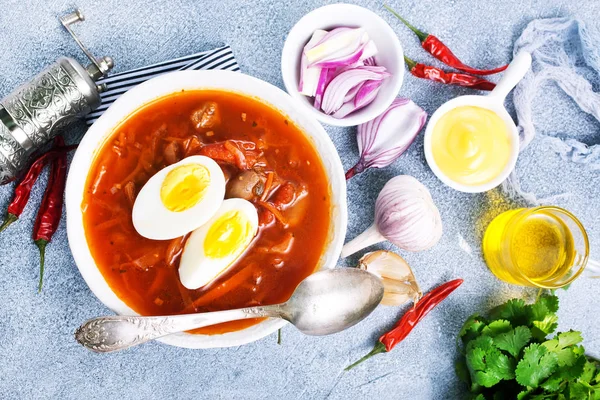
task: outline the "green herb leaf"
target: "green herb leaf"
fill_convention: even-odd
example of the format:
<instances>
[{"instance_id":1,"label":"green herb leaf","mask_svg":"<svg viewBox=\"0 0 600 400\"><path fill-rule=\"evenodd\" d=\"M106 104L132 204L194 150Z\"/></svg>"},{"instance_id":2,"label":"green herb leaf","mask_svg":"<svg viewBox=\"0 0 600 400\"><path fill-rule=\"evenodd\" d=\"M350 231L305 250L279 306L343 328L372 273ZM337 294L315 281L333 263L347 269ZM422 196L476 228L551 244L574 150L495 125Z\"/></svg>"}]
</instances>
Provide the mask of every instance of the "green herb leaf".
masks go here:
<instances>
[{"instance_id":1,"label":"green herb leaf","mask_svg":"<svg viewBox=\"0 0 600 400\"><path fill-rule=\"evenodd\" d=\"M509 321L501 319L490 323L482 329L481 334L489 336L493 338L494 337L500 334L505 333L513 329Z\"/></svg>"},{"instance_id":2,"label":"green herb leaf","mask_svg":"<svg viewBox=\"0 0 600 400\"><path fill-rule=\"evenodd\" d=\"M485 359L487 354L486 350L478 347L467 353L467 365L470 371L480 371L486 369L486 363Z\"/></svg>"},{"instance_id":3,"label":"green herb leaf","mask_svg":"<svg viewBox=\"0 0 600 400\"><path fill-rule=\"evenodd\" d=\"M493 345L493 338L486 336L481 336L468 343L467 347L466 362L469 372L470 370L472 382L485 387L491 387L497 384L504 379L514 379L515 361L502 353Z\"/></svg>"},{"instance_id":4,"label":"green herb leaf","mask_svg":"<svg viewBox=\"0 0 600 400\"><path fill-rule=\"evenodd\" d=\"M556 313L558 309L558 297L551 295L547 295L539 298L534 304L526 306L526 312L528 316L528 325L531 329L533 337L539 340L543 340L551 333L555 331L558 325L558 317Z\"/></svg>"},{"instance_id":5,"label":"green herb leaf","mask_svg":"<svg viewBox=\"0 0 600 400\"><path fill-rule=\"evenodd\" d=\"M538 302L544 304L551 313L557 313L559 308L559 300L557 296L553 295L543 295L538 301Z\"/></svg>"},{"instance_id":6,"label":"green herb leaf","mask_svg":"<svg viewBox=\"0 0 600 400\"><path fill-rule=\"evenodd\" d=\"M467 348L467 352L470 352L472 349L477 348L484 349L482 350L487 351L493 348L494 348L493 341L491 337L483 335L484 336L480 336L473 340L468 343Z\"/></svg>"},{"instance_id":7,"label":"green herb leaf","mask_svg":"<svg viewBox=\"0 0 600 400\"><path fill-rule=\"evenodd\" d=\"M557 337L560 349L566 347L575 345L583 341L581 334L581 332L571 330L567 332L558 333Z\"/></svg>"},{"instance_id":8,"label":"green herb leaf","mask_svg":"<svg viewBox=\"0 0 600 400\"><path fill-rule=\"evenodd\" d=\"M487 322L485 319L476 314L470 316L463 325L459 333L459 336L465 344L474 338L480 335L482 329L486 326Z\"/></svg>"},{"instance_id":9,"label":"green herb leaf","mask_svg":"<svg viewBox=\"0 0 600 400\"><path fill-rule=\"evenodd\" d=\"M493 309L490 313L492 320L503 319L510 321L513 326L528 325L528 321L525 303L522 299L512 299L504 304L497 307Z\"/></svg>"},{"instance_id":10,"label":"green herb leaf","mask_svg":"<svg viewBox=\"0 0 600 400\"><path fill-rule=\"evenodd\" d=\"M573 349L573 353L575 354L575 358L571 365L562 367L559 371L560 377L565 380L576 380L580 378L583 374L586 362L586 358L584 354L584 349L580 346L577 350Z\"/></svg>"},{"instance_id":11,"label":"green herb leaf","mask_svg":"<svg viewBox=\"0 0 600 400\"><path fill-rule=\"evenodd\" d=\"M459 378L461 380L469 385L470 385L471 382L469 370L466 364L465 360L461 359L455 363L455 370L456 374Z\"/></svg>"},{"instance_id":12,"label":"green herb leaf","mask_svg":"<svg viewBox=\"0 0 600 400\"><path fill-rule=\"evenodd\" d=\"M598 372L595 363L586 360L586 361L584 365L584 370L580 378L579 379L580 381L588 383L588 384L593 382L595 376Z\"/></svg>"},{"instance_id":13,"label":"green herb leaf","mask_svg":"<svg viewBox=\"0 0 600 400\"><path fill-rule=\"evenodd\" d=\"M549 377L555 370L558 365L558 358L556 354L548 351L546 347L536 343L533 343L524 350L522 359L518 364L515 371L516 379L519 384L528 387L537 388L543 380Z\"/></svg>"},{"instance_id":14,"label":"green herb leaf","mask_svg":"<svg viewBox=\"0 0 600 400\"><path fill-rule=\"evenodd\" d=\"M580 355L577 351L577 347L573 347L582 341L583 339L580 332L574 331L568 331L570 332L559 333L554 339L546 341L542 343L548 350L557 354L559 366L572 366Z\"/></svg>"},{"instance_id":15,"label":"green herb leaf","mask_svg":"<svg viewBox=\"0 0 600 400\"><path fill-rule=\"evenodd\" d=\"M594 399L592 390L585 385L579 382L570 382L568 385L568 400L585 400Z\"/></svg>"},{"instance_id":16,"label":"green herb leaf","mask_svg":"<svg viewBox=\"0 0 600 400\"><path fill-rule=\"evenodd\" d=\"M514 379L514 360L510 359L505 355L496 350L493 350L486 354L486 365L484 370L474 371L473 380L480 385L486 387L491 387L497 384L504 379Z\"/></svg>"},{"instance_id":17,"label":"green herb leaf","mask_svg":"<svg viewBox=\"0 0 600 400\"><path fill-rule=\"evenodd\" d=\"M543 320L537 321L533 321L531 330L534 337L539 340L543 340L551 333L555 331L558 325L558 316L554 314L548 314Z\"/></svg>"},{"instance_id":18,"label":"green herb leaf","mask_svg":"<svg viewBox=\"0 0 600 400\"><path fill-rule=\"evenodd\" d=\"M564 381L561 377L553 375L540 385L540 387L549 392L556 392L560 390L561 386L561 385Z\"/></svg>"},{"instance_id":19,"label":"green herb leaf","mask_svg":"<svg viewBox=\"0 0 600 400\"><path fill-rule=\"evenodd\" d=\"M509 353L517 359L520 352L528 343L532 336L530 329L524 326L520 326L508 332L500 334L494 338L494 343L496 347Z\"/></svg>"}]
</instances>

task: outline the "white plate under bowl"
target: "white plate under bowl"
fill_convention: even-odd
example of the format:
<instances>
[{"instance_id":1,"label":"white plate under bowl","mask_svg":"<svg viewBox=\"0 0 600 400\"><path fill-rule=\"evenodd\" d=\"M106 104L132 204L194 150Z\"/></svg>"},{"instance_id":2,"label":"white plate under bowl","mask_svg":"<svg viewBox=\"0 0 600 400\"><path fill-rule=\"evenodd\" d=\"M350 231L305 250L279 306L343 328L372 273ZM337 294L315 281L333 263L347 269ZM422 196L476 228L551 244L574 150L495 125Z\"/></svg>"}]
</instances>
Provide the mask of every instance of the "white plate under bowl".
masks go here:
<instances>
[{"instance_id":1,"label":"white plate under bowl","mask_svg":"<svg viewBox=\"0 0 600 400\"><path fill-rule=\"evenodd\" d=\"M66 191L67 229L69 244L79 270L92 292L109 308L119 315L138 315L112 291L96 265L86 241L83 223L82 205L87 177L97 152L121 122L141 107L159 98L183 90L220 90L233 92L252 97L278 110L299 127L313 145L322 160L330 186L331 194L331 224L327 243L319 264L318 269L334 268L339 257L345 236L347 224L346 185L343 168L338 153L326 132L310 112L296 103L290 96L273 85L238 72L222 71L182 71L163 75L136 86L123 95L96 121L83 138L75 154L68 176ZM158 340L170 345L189 348L207 348L236 346L255 341L273 333L286 323L281 319L268 319L258 324L239 331L216 335L200 335L183 333L170 335Z\"/></svg>"}]
</instances>

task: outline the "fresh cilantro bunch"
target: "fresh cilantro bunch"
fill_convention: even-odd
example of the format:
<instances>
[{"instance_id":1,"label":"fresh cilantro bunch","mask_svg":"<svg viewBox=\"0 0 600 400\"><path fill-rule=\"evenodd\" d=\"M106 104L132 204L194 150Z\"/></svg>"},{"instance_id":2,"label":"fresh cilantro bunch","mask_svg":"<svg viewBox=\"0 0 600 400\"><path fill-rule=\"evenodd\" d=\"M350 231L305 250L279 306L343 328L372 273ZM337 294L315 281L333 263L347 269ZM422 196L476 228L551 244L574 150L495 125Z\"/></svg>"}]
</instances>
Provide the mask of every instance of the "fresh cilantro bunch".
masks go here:
<instances>
[{"instance_id":1,"label":"fresh cilantro bunch","mask_svg":"<svg viewBox=\"0 0 600 400\"><path fill-rule=\"evenodd\" d=\"M580 332L572 331L556 334L552 339L546 340L547 336L556 330L558 323L558 298L553 295L539 297L536 303L528 305L521 299L514 299L491 310L488 319L476 314L468 318L459 334L464 354L456 365L457 375L468 384L472 397L477 400L517 399L521 400L530 399L596 399L600 400L600 367L599 362L586 356L583 346L579 345L582 340Z\"/></svg>"}]
</instances>

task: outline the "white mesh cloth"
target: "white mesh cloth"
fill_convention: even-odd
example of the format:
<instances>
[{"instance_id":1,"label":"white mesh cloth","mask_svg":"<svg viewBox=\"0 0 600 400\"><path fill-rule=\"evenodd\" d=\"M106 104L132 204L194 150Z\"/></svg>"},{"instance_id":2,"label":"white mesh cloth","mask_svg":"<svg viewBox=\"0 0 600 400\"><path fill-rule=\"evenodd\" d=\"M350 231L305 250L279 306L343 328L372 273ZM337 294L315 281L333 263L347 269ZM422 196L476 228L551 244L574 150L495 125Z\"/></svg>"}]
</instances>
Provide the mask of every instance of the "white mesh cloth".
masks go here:
<instances>
[{"instance_id":1,"label":"white mesh cloth","mask_svg":"<svg viewBox=\"0 0 600 400\"><path fill-rule=\"evenodd\" d=\"M567 18L536 19L529 23L515 43L513 54L523 50L530 52L533 60L532 68L514 90L513 99L518 119L521 151L526 148L536 134L534 117L532 111L532 104L537 93L547 85L556 84L567 95L572 98L582 111L591 115L600 122L600 94L593 91L593 84L600 85L600 35L586 26L579 20ZM564 159L583 164L588 168L600 171L600 145L589 146L572 138L561 139L561 131L545 137L551 148ZM533 193L524 193L518 181L516 171L503 184L503 188L510 197L523 199L532 204L538 204L546 201L538 199ZM587 80L584 76L591 77L592 81Z\"/></svg>"}]
</instances>

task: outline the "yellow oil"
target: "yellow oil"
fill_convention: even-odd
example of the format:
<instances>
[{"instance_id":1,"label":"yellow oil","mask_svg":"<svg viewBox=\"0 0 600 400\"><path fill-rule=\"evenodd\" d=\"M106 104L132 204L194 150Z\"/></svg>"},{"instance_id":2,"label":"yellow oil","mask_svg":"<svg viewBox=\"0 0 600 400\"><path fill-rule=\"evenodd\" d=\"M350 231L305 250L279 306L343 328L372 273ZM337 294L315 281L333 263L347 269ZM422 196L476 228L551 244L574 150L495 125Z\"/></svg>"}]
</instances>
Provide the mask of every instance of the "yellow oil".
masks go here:
<instances>
[{"instance_id":1,"label":"yellow oil","mask_svg":"<svg viewBox=\"0 0 600 400\"><path fill-rule=\"evenodd\" d=\"M518 209L505 212L494 219L487 228L483 241L483 250L485 259L491 271L499 278L510 283L528 286L549 287L561 286L557 282L564 281L565 275L570 273L576 254L574 239L572 234L565 222L549 210L540 209L530 213L525 209Z\"/></svg>"}]
</instances>

